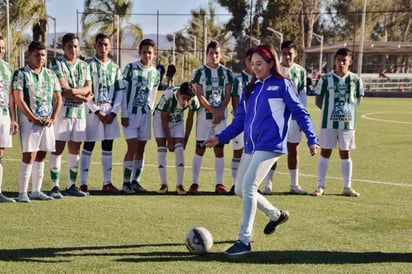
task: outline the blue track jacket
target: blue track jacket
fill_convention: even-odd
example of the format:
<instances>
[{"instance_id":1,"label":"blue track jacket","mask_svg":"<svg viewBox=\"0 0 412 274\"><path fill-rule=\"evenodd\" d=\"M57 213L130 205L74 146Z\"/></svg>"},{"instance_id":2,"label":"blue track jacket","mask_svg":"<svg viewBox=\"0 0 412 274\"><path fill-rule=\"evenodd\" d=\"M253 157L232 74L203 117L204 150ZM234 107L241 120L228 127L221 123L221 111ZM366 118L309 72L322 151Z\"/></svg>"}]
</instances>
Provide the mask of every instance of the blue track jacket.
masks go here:
<instances>
[{"instance_id":1,"label":"blue track jacket","mask_svg":"<svg viewBox=\"0 0 412 274\"><path fill-rule=\"evenodd\" d=\"M263 80L257 80L255 87L248 99L243 95L238 105L236 115L231 124L218 135L219 143L226 144L240 133L244 131L244 151L249 154L258 151L271 151L281 153L287 153L287 142L288 124L292 114L306 136L308 145L319 144L310 115L304 106L300 103L292 82L287 79L270 76Z\"/></svg>"}]
</instances>

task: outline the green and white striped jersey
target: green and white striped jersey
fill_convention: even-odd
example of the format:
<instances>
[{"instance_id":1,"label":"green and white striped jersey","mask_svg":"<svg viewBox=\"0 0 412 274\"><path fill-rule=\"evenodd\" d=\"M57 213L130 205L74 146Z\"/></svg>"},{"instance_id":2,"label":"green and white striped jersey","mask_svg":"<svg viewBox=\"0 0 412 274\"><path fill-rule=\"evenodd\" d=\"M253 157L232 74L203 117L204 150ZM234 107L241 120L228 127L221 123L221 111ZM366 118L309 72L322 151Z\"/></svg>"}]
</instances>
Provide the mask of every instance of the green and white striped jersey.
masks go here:
<instances>
[{"instance_id":1,"label":"green and white striped jersey","mask_svg":"<svg viewBox=\"0 0 412 274\"><path fill-rule=\"evenodd\" d=\"M322 97L321 124L321 128L338 129L355 129L356 125L358 108L358 98L364 95L363 81L355 74L349 71L345 76L340 77L333 72L330 72L321 77L315 89L315 94Z\"/></svg>"},{"instance_id":2,"label":"green and white striped jersey","mask_svg":"<svg viewBox=\"0 0 412 274\"><path fill-rule=\"evenodd\" d=\"M123 77L125 88L125 94L123 95L122 108L122 117L128 117L129 114L136 114L139 107L143 113L144 113L153 109L159 84L160 84L160 72L153 66L147 68L139 61L133 63L129 63L125 68L123 72Z\"/></svg>"},{"instance_id":3,"label":"green and white striped jersey","mask_svg":"<svg viewBox=\"0 0 412 274\"><path fill-rule=\"evenodd\" d=\"M114 108L110 111L117 114L120 107L120 103L122 103L115 99L121 99L121 93L119 97L119 93L123 92L123 85L122 76L121 72L120 67L111 60L103 64L96 56L94 56L85 61L89 64L92 83L92 91L94 95L93 99L87 104L91 112L95 112L99 110L99 106L103 104L109 104Z\"/></svg>"},{"instance_id":4,"label":"green and white striped jersey","mask_svg":"<svg viewBox=\"0 0 412 274\"><path fill-rule=\"evenodd\" d=\"M13 90L15 90L23 92L23 97L26 104L35 115L49 119L53 111L53 94L56 92L61 92L61 88L58 80L54 72L46 68L42 68L41 72L37 73L31 69L28 65L27 65L14 72L12 84ZM19 119L26 117L19 112Z\"/></svg>"},{"instance_id":5,"label":"green and white striped jersey","mask_svg":"<svg viewBox=\"0 0 412 274\"><path fill-rule=\"evenodd\" d=\"M223 102L225 95L225 90L226 86L233 83L233 75L231 70L224 66L220 65L216 68L211 68L207 65L203 65L195 70L193 77L191 82L198 84L203 87L203 95L211 106L215 108L220 107ZM202 106L198 113L198 117L205 117L203 118L209 120L213 119L212 113L207 112Z\"/></svg>"},{"instance_id":6,"label":"green and white striped jersey","mask_svg":"<svg viewBox=\"0 0 412 274\"><path fill-rule=\"evenodd\" d=\"M84 87L86 83L91 81L90 70L88 64L84 61L77 59L73 65L63 57L65 56L59 56L53 59L50 63L50 69L54 71L58 79L64 78L67 85L71 88L80 88ZM63 97L63 103L62 112L66 118L76 118L80 119L86 116L84 114L85 110L84 104L82 101L66 97Z\"/></svg>"},{"instance_id":7,"label":"green and white striped jersey","mask_svg":"<svg viewBox=\"0 0 412 274\"><path fill-rule=\"evenodd\" d=\"M305 69L301 66L295 63L290 67L286 67L282 66L282 67L284 71L292 81L294 84L297 90L298 94L305 92L306 94L306 73Z\"/></svg>"},{"instance_id":8,"label":"green and white striped jersey","mask_svg":"<svg viewBox=\"0 0 412 274\"><path fill-rule=\"evenodd\" d=\"M0 60L0 115L4 115L2 116L8 115L9 103L9 86L12 80L12 77L13 71L10 65L6 62L2 60Z\"/></svg>"},{"instance_id":9,"label":"green and white striped jersey","mask_svg":"<svg viewBox=\"0 0 412 274\"><path fill-rule=\"evenodd\" d=\"M248 85L252 78L252 75L248 74L245 70L242 70L239 74L238 73L234 79L231 92L231 96L238 96L239 98L240 99L245 88Z\"/></svg>"},{"instance_id":10,"label":"green and white striped jersey","mask_svg":"<svg viewBox=\"0 0 412 274\"><path fill-rule=\"evenodd\" d=\"M177 98L176 93L179 89L178 85L177 87L172 87L164 91L158 103L155 108L154 115L160 112L168 112L168 122L178 122L183 121L184 117L184 110L188 108L189 110L196 111L200 108L200 104L196 96L192 97L192 98L188 105L184 108L180 105Z\"/></svg>"}]
</instances>

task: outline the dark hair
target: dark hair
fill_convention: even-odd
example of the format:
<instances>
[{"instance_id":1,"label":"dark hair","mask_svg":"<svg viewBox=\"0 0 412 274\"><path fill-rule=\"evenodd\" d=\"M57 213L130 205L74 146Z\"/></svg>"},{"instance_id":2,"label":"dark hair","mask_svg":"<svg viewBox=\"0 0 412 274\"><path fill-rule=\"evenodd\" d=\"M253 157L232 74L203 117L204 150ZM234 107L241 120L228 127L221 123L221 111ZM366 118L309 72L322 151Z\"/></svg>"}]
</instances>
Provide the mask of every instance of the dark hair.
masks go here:
<instances>
[{"instance_id":1,"label":"dark hair","mask_svg":"<svg viewBox=\"0 0 412 274\"><path fill-rule=\"evenodd\" d=\"M351 57L352 55L351 50L350 50L347 48L340 48L340 50L339 48L335 54L335 58L338 55L344 56L348 56Z\"/></svg>"},{"instance_id":2,"label":"dark hair","mask_svg":"<svg viewBox=\"0 0 412 274\"><path fill-rule=\"evenodd\" d=\"M207 46L206 52L208 53L209 51L209 49L214 48L212 49L220 48L221 46L219 42L215 40L213 40L209 42Z\"/></svg>"},{"instance_id":3,"label":"dark hair","mask_svg":"<svg viewBox=\"0 0 412 274\"><path fill-rule=\"evenodd\" d=\"M254 51L254 48L251 48L247 50L245 54L246 59L247 58L252 56Z\"/></svg>"},{"instance_id":4,"label":"dark hair","mask_svg":"<svg viewBox=\"0 0 412 274\"><path fill-rule=\"evenodd\" d=\"M4 40L3 36L0 35L0 40Z\"/></svg>"},{"instance_id":5,"label":"dark hair","mask_svg":"<svg viewBox=\"0 0 412 274\"><path fill-rule=\"evenodd\" d=\"M297 48L294 42L289 40L285 40L287 41L283 41L281 45L281 49L295 49L297 52Z\"/></svg>"},{"instance_id":6,"label":"dark hair","mask_svg":"<svg viewBox=\"0 0 412 274\"><path fill-rule=\"evenodd\" d=\"M106 34L102 33L98 33L95 38L95 41L97 44L98 40L109 39L110 41L110 36Z\"/></svg>"},{"instance_id":7,"label":"dark hair","mask_svg":"<svg viewBox=\"0 0 412 274\"><path fill-rule=\"evenodd\" d=\"M44 43L37 41L33 41L29 44L28 51L30 53L36 50L44 50L46 49L46 45Z\"/></svg>"},{"instance_id":8,"label":"dark hair","mask_svg":"<svg viewBox=\"0 0 412 274\"><path fill-rule=\"evenodd\" d=\"M195 93L194 88L192 84L188 82L183 82L180 87L179 90L182 95L187 95L185 96L194 97L195 95Z\"/></svg>"},{"instance_id":9,"label":"dark hair","mask_svg":"<svg viewBox=\"0 0 412 274\"><path fill-rule=\"evenodd\" d=\"M273 77L284 78L288 78L284 71L283 70L280 66L280 64L278 56L275 49L270 45L260 45L253 50L253 54L258 54L268 63L272 62L273 60L274 64L271 70L271 74ZM255 87L256 76L253 76L249 84L247 85L245 94L247 99Z\"/></svg>"},{"instance_id":10,"label":"dark hair","mask_svg":"<svg viewBox=\"0 0 412 274\"><path fill-rule=\"evenodd\" d=\"M139 45L139 54L140 52L144 46L150 46L154 48L155 48L155 44L154 40L150 39L145 39L141 41Z\"/></svg>"},{"instance_id":11,"label":"dark hair","mask_svg":"<svg viewBox=\"0 0 412 274\"><path fill-rule=\"evenodd\" d=\"M68 33L64 35L62 39L62 42L63 48L69 41L74 40L76 39L80 41L80 39L76 34L72 33Z\"/></svg>"}]
</instances>

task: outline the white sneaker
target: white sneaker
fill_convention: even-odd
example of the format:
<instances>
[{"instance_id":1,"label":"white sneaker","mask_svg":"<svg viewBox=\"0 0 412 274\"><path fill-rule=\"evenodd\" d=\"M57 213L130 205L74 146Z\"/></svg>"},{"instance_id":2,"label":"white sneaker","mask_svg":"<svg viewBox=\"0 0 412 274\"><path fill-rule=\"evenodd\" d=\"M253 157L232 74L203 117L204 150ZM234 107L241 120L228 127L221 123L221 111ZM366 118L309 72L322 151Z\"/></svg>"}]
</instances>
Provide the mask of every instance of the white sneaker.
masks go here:
<instances>
[{"instance_id":1,"label":"white sneaker","mask_svg":"<svg viewBox=\"0 0 412 274\"><path fill-rule=\"evenodd\" d=\"M265 187L262 193L265 195L269 195L272 194L272 188L269 186L265 186Z\"/></svg>"},{"instance_id":2,"label":"white sneaker","mask_svg":"<svg viewBox=\"0 0 412 274\"><path fill-rule=\"evenodd\" d=\"M305 195L308 193L299 185L295 185L297 186L291 186L290 191L291 194Z\"/></svg>"},{"instance_id":3,"label":"white sneaker","mask_svg":"<svg viewBox=\"0 0 412 274\"><path fill-rule=\"evenodd\" d=\"M27 192L22 192L18 194L18 196L17 201L20 202L25 203L29 203L30 201L30 199L28 195L27 196Z\"/></svg>"},{"instance_id":4,"label":"white sneaker","mask_svg":"<svg viewBox=\"0 0 412 274\"><path fill-rule=\"evenodd\" d=\"M343 191L343 195L351 197L358 197L361 195L358 193L353 189L349 187L345 187Z\"/></svg>"},{"instance_id":5,"label":"white sneaker","mask_svg":"<svg viewBox=\"0 0 412 274\"><path fill-rule=\"evenodd\" d=\"M35 191L30 194L30 198L33 200L54 200L54 198L50 196L49 196L44 193L40 191Z\"/></svg>"}]
</instances>

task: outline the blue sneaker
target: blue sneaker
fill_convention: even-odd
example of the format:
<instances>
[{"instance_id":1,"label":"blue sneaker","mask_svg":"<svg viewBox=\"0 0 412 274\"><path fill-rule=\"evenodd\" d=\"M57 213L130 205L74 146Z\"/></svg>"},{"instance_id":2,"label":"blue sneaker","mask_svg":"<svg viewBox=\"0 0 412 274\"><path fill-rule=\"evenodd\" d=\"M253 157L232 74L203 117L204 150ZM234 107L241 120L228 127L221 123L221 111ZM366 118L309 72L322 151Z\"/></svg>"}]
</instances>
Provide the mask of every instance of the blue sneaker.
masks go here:
<instances>
[{"instance_id":1,"label":"blue sneaker","mask_svg":"<svg viewBox=\"0 0 412 274\"><path fill-rule=\"evenodd\" d=\"M65 191L67 195L72 196L83 197L88 195L84 192L80 190L73 184L70 188Z\"/></svg>"},{"instance_id":2,"label":"blue sneaker","mask_svg":"<svg viewBox=\"0 0 412 274\"><path fill-rule=\"evenodd\" d=\"M237 241L236 241L234 245L225 251L225 254L230 255L238 255L247 254L251 252L251 246L249 242L249 244L245 244L239 240Z\"/></svg>"}]
</instances>

